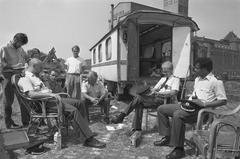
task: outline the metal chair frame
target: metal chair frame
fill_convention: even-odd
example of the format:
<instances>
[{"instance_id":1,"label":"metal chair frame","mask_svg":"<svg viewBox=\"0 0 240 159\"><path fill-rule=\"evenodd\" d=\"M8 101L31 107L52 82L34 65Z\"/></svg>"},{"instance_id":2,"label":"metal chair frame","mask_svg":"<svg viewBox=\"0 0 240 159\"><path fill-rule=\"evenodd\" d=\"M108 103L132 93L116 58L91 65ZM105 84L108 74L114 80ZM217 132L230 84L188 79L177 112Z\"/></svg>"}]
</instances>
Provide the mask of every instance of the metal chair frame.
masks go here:
<instances>
[{"instance_id":1,"label":"metal chair frame","mask_svg":"<svg viewBox=\"0 0 240 159\"><path fill-rule=\"evenodd\" d=\"M197 122L196 129L194 132L191 140L194 142L197 150L197 156L199 152L206 158L209 159L213 159L215 158L218 151L231 152L234 157L235 155L235 158L240 158L240 150L239 146L240 132L240 125L238 122L232 121L229 119L225 117L229 117L235 114L240 111L240 105L235 108L235 109L223 112L222 110L204 109L200 110L198 114L198 118ZM221 130L224 126L229 126L233 129L236 136L233 145L223 145L219 146L217 143L217 136L221 135L220 129ZM204 117L208 114L210 114L214 116L214 120L211 125L209 130L204 130L203 127L203 123Z\"/></svg>"}]
</instances>

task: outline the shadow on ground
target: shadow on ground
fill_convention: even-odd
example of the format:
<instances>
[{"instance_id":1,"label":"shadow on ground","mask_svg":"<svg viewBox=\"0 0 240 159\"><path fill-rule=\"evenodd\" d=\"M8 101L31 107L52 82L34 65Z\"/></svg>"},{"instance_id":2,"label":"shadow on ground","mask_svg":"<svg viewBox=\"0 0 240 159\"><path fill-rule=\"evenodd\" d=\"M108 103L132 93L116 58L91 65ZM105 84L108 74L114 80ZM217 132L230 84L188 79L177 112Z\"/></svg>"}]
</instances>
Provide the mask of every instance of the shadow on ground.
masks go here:
<instances>
[{"instance_id":1,"label":"shadow on ground","mask_svg":"<svg viewBox=\"0 0 240 159\"><path fill-rule=\"evenodd\" d=\"M48 148L47 152L41 155L33 155L25 154L25 150L21 149L14 151L13 157L23 159L80 159L78 158L85 159L160 159L165 158L165 155L169 153L172 148L166 147L157 147L153 146L153 142L160 138L155 128L156 122L156 118L152 117L149 118L149 131L145 131L142 140L141 144L136 148L131 146L129 138L126 136L126 132L131 128L131 120L133 117L133 113L126 118L122 124L111 124L107 125L102 122L98 122L95 120L99 118L94 118L95 121L90 124L91 129L98 134L97 139L107 143L107 147L103 149L90 148L82 146L81 142L74 133L71 129L68 136L65 135L63 140L64 148L59 151L55 150L54 143L50 142L43 145ZM116 114L125 107L126 107L126 103L121 102L113 101L113 105L117 108L115 109L111 109L111 114L112 116ZM187 154L185 159L190 159L201 158L194 155L194 151L190 147L186 147ZM20 116L19 109L14 105L14 119L16 122L20 121ZM235 102L231 102L227 107L220 108L224 110L232 109L239 103ZM189 130L186 134L187 138L191 134ZM234 117L233 116L234 120L239 119L238 115ZM145 122L143 119L143 128L145 128ZM145 111L144 114L145 117Z\"/></svg>"}]
</instances>

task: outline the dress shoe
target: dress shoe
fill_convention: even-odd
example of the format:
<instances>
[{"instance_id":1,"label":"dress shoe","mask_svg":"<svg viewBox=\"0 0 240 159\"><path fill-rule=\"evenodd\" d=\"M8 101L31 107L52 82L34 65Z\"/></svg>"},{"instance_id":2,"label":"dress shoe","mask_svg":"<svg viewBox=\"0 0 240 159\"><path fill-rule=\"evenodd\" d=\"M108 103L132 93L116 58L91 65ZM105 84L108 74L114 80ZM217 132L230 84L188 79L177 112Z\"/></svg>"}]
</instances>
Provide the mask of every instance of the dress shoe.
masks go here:
<instances>
[{"instance_id":1,"label":"dress shoe","mask_svg":"<svg viewBox=\"0 0 240 159\"><path fill-rule=\"evenodd\" d=\"M162 139L158 141L154 141L154 146L168 146L169 142L170 142L170 138L167 136L163 137Z\"/></svg>"},{"instance_id":2,"label":"dress shoe","mask_svg":"<svg viewBox=\"0 0 240 159\"><path fill-rule=\"evenodd\" d=\"M109 124L110 122L109 118L107 117L106 117L103 119L104 123Z\"/></svg>"},{"instance_id":3,"label":"dress shoe","mask_svg":"<svg viewBox=\"0 0 240 159\"><path fill-rule=\"evenodd\" d=\"M111 122L115 124L122 123L126 115L125 113L120 113L119 115L111 120Z\"/></svg>"},{"instance_id":4,"label":"dress shoe","mask_svg":"<svg viewBox=\"0 0 240 159\"><path fill-rule=\"evenodd\" d=\"M98 148L102 148L106 147L106 144L101 142L94 138L92 136L89 140L88 138L84 144L84 146Z\"/></svg>"},{"instance_id":5,"label":"dress shoe","mask_svg":"<svg viewBox=\"0 0 240 159\"><path fill-rule=\"evenodd\" d=\"M166 159L180 159L184 157L185 156L185 152L183 148L175 148L170 154L166 155Z\"/></svg>"},{"instance_id":6,"label":"dress shoe","mask_svg":"<svg viewBox=\"0 0 240 159\"><path fill-rule=\"evenodd\" d=\"M41 143L36 145L35 145L31 147L27 148L25 154L28 155L26 154L36 155L40 155L46 152L44 151L46 150L44 146L43 147L43 143Z\"/></svg>"},{"instance_id":7,"label":"dress shoe","mask_svg":"<svg viewBox=\"0 0 240 159\"><path fill-rule=\"evenodd\" d=\"M13 122L9 123L11 124L6 124L6 128L9 129L14 129L19 128L21 127Z\"/></svg>"}]
</instances>

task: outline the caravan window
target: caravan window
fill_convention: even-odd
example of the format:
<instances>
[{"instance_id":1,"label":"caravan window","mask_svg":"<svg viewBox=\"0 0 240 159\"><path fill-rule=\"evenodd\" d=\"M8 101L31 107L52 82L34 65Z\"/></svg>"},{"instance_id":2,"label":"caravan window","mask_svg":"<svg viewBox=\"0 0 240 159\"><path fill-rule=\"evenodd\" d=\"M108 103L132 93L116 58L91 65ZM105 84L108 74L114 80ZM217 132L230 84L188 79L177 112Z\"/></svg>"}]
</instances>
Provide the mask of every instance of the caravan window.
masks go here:
<instances>
[{"instance_id":1,"label":"caravan window","mask_svg":"<svg viewBox=\"0 0 240 159\"><path fill-rule=\"evenodd\" d=\"M96 49L94 49L93 52L93 64L97 63L96 62Z\"/></svg>"},{"instance_id":2,"label":"caravan window","mask_svg":"<svg viewBox=\"0 0 240 159\"><path fill-rule=\"evenodd\" d=\"M110 60L112 55L112 45L111 38L108 38L106 41L106 60Z\"/></svg>"},{"instance_id":3,"label":"caravan window","mask_svg":"<svg viewBox=\"0 0 240 159\"><path fill-rule=\"evenodd\" d=\"M102 62L102 45L101 43L98 47L98 62Z\"/></svg>"}]
</instances>

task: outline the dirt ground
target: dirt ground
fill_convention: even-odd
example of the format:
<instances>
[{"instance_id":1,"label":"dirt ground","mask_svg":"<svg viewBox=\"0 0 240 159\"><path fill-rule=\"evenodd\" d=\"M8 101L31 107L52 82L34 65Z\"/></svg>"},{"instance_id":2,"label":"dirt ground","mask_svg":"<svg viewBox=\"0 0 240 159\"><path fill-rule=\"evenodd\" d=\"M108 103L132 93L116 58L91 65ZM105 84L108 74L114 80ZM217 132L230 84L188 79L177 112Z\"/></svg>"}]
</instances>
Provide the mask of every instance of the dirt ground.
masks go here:
<instances>
[{"instance_id":1,"label":"dirt ground","mask_svg":"<svg viewBox=\"0 0 240 159\"><path fill-rule=\"evenodd\" d=\"M144 134L142 138L142 142L140 144L137 148L133 147L130 142L129 137L126 136L126 132L131 128L131 122L133 115L133 113L126 118L122 124L111 124L107 125L100 121L95 121L101 118L95 118L90 124L90 128L98 134L97 139L107 143L107 147L103 149L90 148L82 146L82 144L74 134L71 130L68 136L64 135L63 143L64 147L62 150L58 151L54 149L54 144L51 142L47 142L43 144L47 148L45 153L41 155L32 155L26 154L24 149L15 150L11 157L23 159L84 159L160 159L165 158L165 155L169 153L173 149L168 147L155 147L153 144L154 141L160 139L155 126L156 124L156 118L150 116L148 121L149 127L148 131L144 129L146 128L145 121L145 116L146 112L144 112L143 123ZM227 90L227 92L231 99L229 101L228 105L221 108L223 111L234 108L240 103L236 94L236 92L232 93ZM112 105L116 107L111 109L110 115L112 116L116 114L125 107L127 103L125 102L112 101ZM16 123L20 124L20 114L19 109L16 102L14 106L13 118ZM185 149L187 153L185 159L190 159L201 158L201 156L195 156L192 148L186 146ZM4 129L3 125L2 110L1 106L0 129ZM191 131L189 130L186 134L188 139L191 135ZM238 114L232 118L240 121ZM232 87L232 91L236 87ZM219 158L225 158L224 156Z\"/></svg>"}]
</instances>

